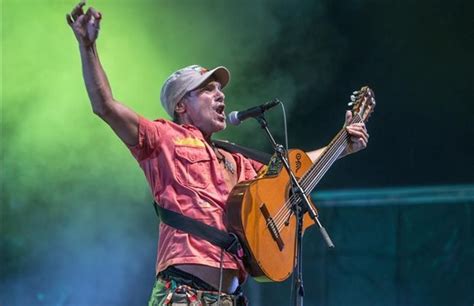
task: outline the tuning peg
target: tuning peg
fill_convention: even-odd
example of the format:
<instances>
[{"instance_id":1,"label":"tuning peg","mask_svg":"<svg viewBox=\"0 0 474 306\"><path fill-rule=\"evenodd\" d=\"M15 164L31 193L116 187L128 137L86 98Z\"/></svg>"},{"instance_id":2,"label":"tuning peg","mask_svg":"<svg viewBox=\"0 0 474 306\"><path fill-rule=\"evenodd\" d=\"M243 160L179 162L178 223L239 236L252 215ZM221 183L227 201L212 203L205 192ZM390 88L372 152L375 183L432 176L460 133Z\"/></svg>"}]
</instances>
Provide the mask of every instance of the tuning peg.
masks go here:
<instances>
[{"instance_id":1,"label":"tuning peg","mask_svg":"<svg viewBox=\"0 0 474 306\"><path fill-rule=\"evenodd\" d=\"M347 104L349 106L350 106L354 105L354 101L352 101Z\"/></svg>"},{"instance_id":2,"label":"tuning peg","mask_svg":"<svg viewBox=\"0 0 474 306\"><path fill-rule=\"evenodd\" d=\"M355 95L351 95L350 98L352 102L353 100L353 103L356 99Z\"/></svg>"},{"instance_id":3,"label":"tuning peg","mask_svg":"<svg viewBox=\"0 0 474 306\"><path fill-rule=\"evenodd\" d=\"M376 102L374 98L372 96L371 101L373 105L376 105Z\"/></svg>"},{"instance_id":4,"label":"tuning peg","mask_svg":"<svg viewBox=\"0 0 474 306\"><path fill-rule=\"evenodd\" d=\"M359 93L359 91L355 91L354 90L353 95L358 95Z\"/></svg>"}]
</instances>

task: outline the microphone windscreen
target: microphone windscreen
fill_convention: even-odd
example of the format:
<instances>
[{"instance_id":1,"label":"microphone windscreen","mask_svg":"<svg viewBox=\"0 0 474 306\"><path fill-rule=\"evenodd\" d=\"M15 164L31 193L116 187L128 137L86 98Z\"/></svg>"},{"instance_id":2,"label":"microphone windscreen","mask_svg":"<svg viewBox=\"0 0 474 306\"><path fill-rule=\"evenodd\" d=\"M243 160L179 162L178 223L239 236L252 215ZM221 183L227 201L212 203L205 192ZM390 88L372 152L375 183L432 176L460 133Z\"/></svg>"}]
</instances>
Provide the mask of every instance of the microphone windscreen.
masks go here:
<instances>
[{"instance_id":1,"label":"microphone windscreen","mask_svg":"<svg viewBox=\"0 0 474 306\"><path fill-rule=\"evenodd\" d=\"M227 117L227 122L232 125L238 125L242 122L238 119L238 111L234 111L230 113L229 113Z\"/></svg>"}]
</instances>

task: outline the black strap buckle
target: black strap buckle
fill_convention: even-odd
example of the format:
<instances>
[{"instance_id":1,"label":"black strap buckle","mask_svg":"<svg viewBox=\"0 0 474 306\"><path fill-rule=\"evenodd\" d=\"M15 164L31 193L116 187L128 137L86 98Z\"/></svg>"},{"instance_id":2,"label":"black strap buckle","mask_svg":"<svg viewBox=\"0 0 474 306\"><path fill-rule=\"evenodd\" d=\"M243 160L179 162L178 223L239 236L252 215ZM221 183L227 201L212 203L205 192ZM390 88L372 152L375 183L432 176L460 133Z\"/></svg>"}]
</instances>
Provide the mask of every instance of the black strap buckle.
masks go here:
<instances>
[{"instance_id":1,"label":"black strap buckle","mask_svg":"<svg viewBox=\"0 0 474 306\"><path fill-rule=\"evenodd\" d=\"M229 233L233 240L232 242L225 250L231 253L236 255L239 259L242 259L244 256L244 251L241 244L239 239L235 233Z\"/></svg>"}]
</instances>

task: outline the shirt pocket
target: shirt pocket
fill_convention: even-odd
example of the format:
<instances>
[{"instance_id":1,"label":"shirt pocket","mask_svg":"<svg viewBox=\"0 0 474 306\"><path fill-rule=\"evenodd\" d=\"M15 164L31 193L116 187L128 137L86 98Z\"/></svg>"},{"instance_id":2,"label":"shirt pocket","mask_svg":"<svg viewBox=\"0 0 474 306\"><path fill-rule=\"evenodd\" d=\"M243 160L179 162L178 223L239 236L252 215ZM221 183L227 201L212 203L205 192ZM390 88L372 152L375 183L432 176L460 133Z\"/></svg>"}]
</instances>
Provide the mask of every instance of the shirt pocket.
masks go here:
<instances>
[{"instance_id":1,"label":"shirt pocket","mask_svg":"<svg viewBox=\"0 0 474 306\"><path fill-rule=\"evenodd\" d=\"M198 147L176 146L175 151L176 161L175 165L176 171L176 178L178 182L185 186L204 189L207 188L211 181L211 158L205 147Z\"/></svg>"}]
</instances>

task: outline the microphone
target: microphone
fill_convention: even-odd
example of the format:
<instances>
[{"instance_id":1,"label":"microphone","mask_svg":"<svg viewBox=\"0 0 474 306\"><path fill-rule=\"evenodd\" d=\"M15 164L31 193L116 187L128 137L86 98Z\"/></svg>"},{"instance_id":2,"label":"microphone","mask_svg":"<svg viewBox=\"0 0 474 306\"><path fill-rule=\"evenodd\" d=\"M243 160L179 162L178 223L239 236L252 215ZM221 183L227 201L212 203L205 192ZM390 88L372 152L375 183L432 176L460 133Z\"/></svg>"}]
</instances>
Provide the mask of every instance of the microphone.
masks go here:
<instances>
[{"instance_id":1,"label":"microphone","mask_svg":"<svg viewBox=\"0 0 474 306\"><path fill-rule=\"evenodd\" d=\"M228 123L232 124L233 125L238 125L243 121L249 118L252 118L257 117L261 115L266 111L274 107L280 103L280 102L277 98L273 100L265 103L258 106L254 107L241 111L234 111L228 114L227 119Z\"/></svg>"}]
</instances>

